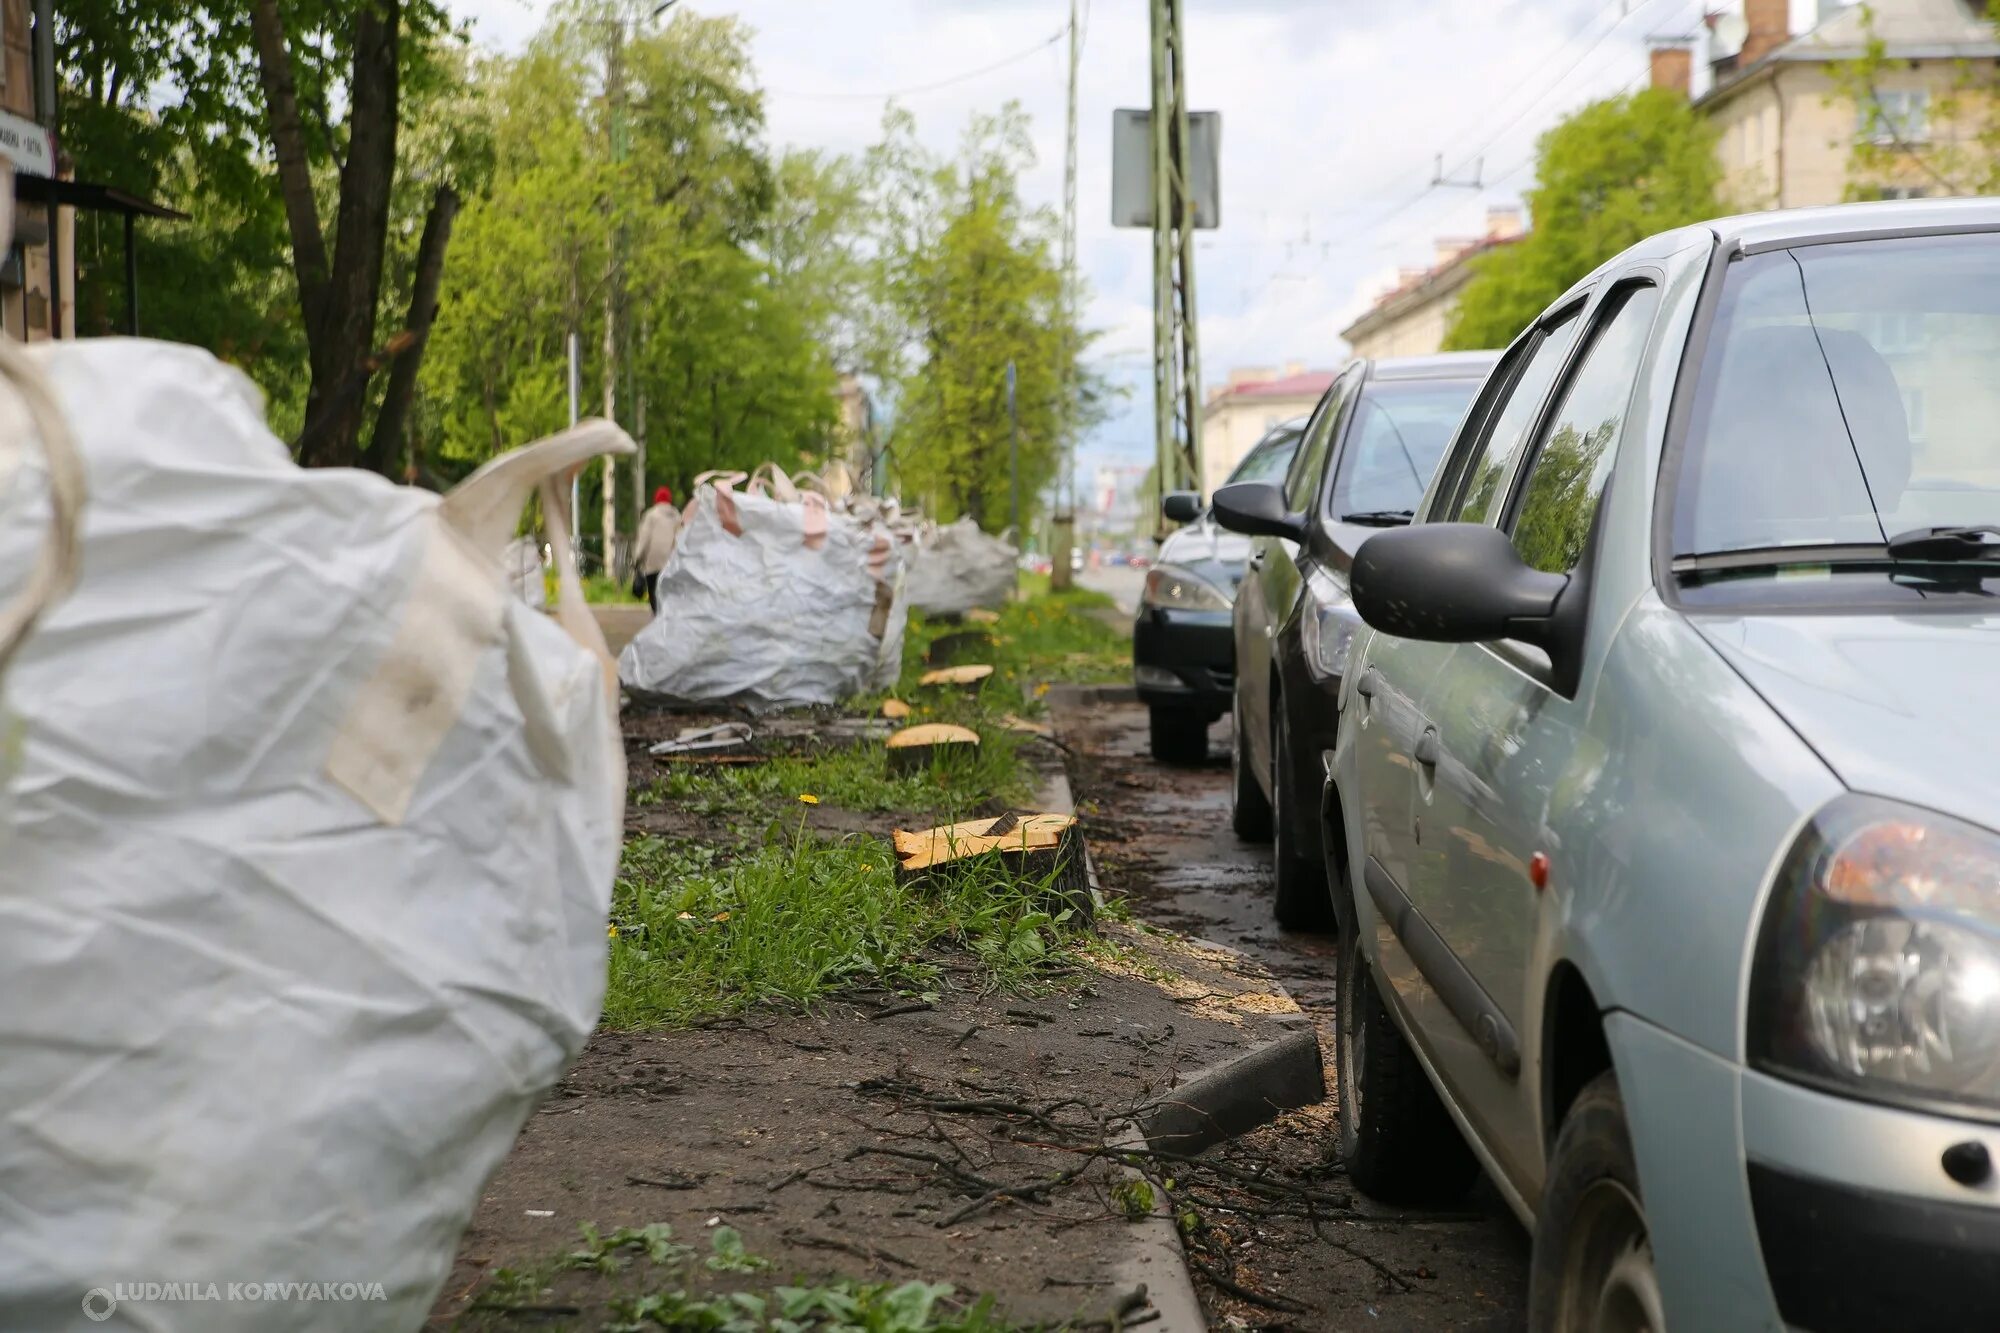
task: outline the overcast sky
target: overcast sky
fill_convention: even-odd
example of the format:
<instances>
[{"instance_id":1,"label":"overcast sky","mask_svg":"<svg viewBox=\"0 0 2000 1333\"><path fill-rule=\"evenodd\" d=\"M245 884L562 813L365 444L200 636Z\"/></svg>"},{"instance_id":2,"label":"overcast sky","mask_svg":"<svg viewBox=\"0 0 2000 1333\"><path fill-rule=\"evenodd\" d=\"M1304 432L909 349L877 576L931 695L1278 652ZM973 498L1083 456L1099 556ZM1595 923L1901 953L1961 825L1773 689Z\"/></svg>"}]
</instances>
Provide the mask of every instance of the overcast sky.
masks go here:
<instances>
[{"instance_id":1,"label":"overcast sky","mask_svg":"<svg viewBox=\"0 0 2000 1333\"><path fill-rule=\"evenodd\" d=\"M1222 113L1222 227L1202 234L1196 267L1201 353L1208 382L1221 383L1231 368L1297 362L1332 368L1345 352L1337 334L1402 267L1428 264L1435 237L1478 232L1488 206L1514 202L1530 184L1533 138L1571 108L1645 81L1648 37L1694 33L1702 0L1185 0L1190 103ZM1025 186L1030 198L1061 204L1065 80L1067 0L678 0L697 14L737 13L752 26L772 142L858 152L875 139L886 94L958 80L901 96L929 144L949 152L969 114L1015 98L1032 114L1039 162ZM1147 233L1109 225L1112 109L1147 104L1149 47L1144 0L1087 0L1079 100L1079 253L1102 367L1132 394L1085 447L1089 461L1150 459L1150 252ZM484 44L515 50L540 23L547 0L449 0ZM1449 178L1470 180L1476 158L1484 188L1429 188L1440 152ZM1807 24L1816 0L1793 0L1795 30Z\"/></svg>"}]
</instances>

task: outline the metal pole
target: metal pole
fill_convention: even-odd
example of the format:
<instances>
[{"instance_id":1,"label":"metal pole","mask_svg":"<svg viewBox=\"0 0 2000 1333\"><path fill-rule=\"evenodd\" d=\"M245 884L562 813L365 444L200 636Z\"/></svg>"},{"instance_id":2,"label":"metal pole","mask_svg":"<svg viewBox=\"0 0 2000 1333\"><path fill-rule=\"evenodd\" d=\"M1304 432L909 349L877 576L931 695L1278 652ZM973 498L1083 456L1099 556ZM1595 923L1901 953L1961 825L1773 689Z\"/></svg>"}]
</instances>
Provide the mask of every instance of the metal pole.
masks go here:
<instances>
[{"instance_id":1,"label":"metal pole","mask_svg":"<svg viewBox=\"0 0 2000 1333\"><path fill-rule=\"evenodd\" d=\"M1078 416L1075 331L1077 326L1076 271L1077 95L1080 41L1077 0L1071 0L1070 8L1064 206L1062 237L1063 383L1062 455L1055 490L1051 525L1052 587L1059 591L1071 585L1070 558L1074 544L1075 456Z\"/></svg>"},{"instance_id":2,"label":"metal pole","mask_svg":"<svg viewBox=\"0 0 2000 1333\"><path fill-rule=\"evenodd\" d=\"M1010 427L1010 518L1017 554L1023 549L1023 536L1020 513L1018 416L1016 387L1017 380L1015 363L1010 359L1006 367L1006 388Z\"/></svg>"},{"instance_id":3,"label":"metal pole","mask_svg":"<svg viewBox=\"0 0 2000 1333\"><path fill-rule=\"evenodd\" d=\"M1152 90L1150 123L1152 146L1154 294L1154 396L1157 476L1161 495L1175 488L1178 476L1174 432L1175 399L1174 368L1172 207L1174 203L1169 135L1171 107L1167 64L1169 0L1149 0ZM1156 504L1153 518L1156 541L1167 536L1166 520Z\"/></svg>"},{"instance_id":4,"label":"metal pole","mask_svg":"<svg viewBox=\"0 0 2000 1333\"><path fill-rule=\"evenodd\" d=\"M53 37L53 0L34 0L34 89L37 119L55 138L57 131L55 57ZM55 182L59 174L58 163L50 162L51 187L46 210L49 235L46 245L49 295L49 338L60 339L62 330L63 285L60 264L62 250Z\"/></svg>"},{"instance_id":5,"label":"metal pole","mask_svg":"<svg viewBox=\"0 0 2000 1333\"><path fill-rule=\"evenodd\" d=\"M580 358L578 334L573 328L567 337L568 369L567 381L569 423L573 428L579 420ZM580 467L572 472L569 512L572 551L581 568L581 541L576 521L580 507Z\"/></svg>"},{"instance_id":6,"label":"metal pole","mask_svg":"<svg viewBox=\"0 0 2000 1333\"><path fill-rule=\"evenodd\" d=\"M126 290L126 334L134 337L138 336L137 273L135 242L135 215L127 213L124 218L124 251Z\"/></svg>"},{"instance_id":7,"label":"metal pole","mask_svg":"<svg viewBox=\"0 0 2000 1333\"><path fill-rule=\"evenodd\" d=\"M1183 0L1166 0L1171 13L1174 174L1175 199L1174 221L1177 232L1177 273L1180 301L1179 315L1181 394L1184 419L1180 433L1185 451L1184 466L1194 491L1206 492L1201 433L1200 391L1201 387L1194 272L1194 202L1191 176L1190 135L1185 83L1185 47L1181 22Z\"/></svg>"}]
</instances>

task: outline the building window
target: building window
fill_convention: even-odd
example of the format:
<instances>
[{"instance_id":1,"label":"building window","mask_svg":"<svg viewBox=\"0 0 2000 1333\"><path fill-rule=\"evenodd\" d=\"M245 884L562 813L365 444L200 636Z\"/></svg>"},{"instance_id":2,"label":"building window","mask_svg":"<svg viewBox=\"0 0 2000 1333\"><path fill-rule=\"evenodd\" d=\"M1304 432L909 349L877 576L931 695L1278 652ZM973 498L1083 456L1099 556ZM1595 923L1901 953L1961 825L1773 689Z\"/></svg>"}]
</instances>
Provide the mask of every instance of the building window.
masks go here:
<instances>
[{"instance_id":1,"label":"building window","mask_svg":"<svg viewBox=\"0 0 2000 1333\"><path fill-rule=\"evenodd\" d=\"M1863 141L1881 145L1922 143L1928 139L1928 92L1924 90L1878 90L1873 100L1857 104L1857 137Z\"/></svg>"}]
</instances>

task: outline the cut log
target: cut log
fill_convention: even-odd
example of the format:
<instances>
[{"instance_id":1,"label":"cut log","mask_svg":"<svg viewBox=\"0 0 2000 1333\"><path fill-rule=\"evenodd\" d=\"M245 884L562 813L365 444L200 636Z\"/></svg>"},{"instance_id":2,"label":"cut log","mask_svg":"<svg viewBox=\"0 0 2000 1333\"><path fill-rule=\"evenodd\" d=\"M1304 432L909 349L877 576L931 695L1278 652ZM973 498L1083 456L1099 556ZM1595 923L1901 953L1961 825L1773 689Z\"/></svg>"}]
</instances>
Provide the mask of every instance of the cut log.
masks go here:
<instances>
[{"instance_id":1,"label":"cut log","mask_svg":"<svg viewBox=\"0 0 2000 1333\"><path fill-rule=\"evenodd\" d=\"M969 622L981 625L997 625L1001 619L998 613L984 608L972 608L965 613L965 619Z\"/></svg>"},{"instance_id":2,"label":"cut log","mask_svg":"<svg viewBox=\"0 0 2000 1333\"><path fill-rule=\"evenodd\" d=\"M994 644L991 635L980 629L970 629L945 634L934 639L927 649L926 660L931 666L948 666L991 659Z\"/></svg>"},{"instance_id":3,"label":"cut log","mask_svg":"<svg viewBox=\"0 0 2000 1333\"><path fill-rule=\"evenodd\" d=\"M948 755L977 756L981 738L975 731L961 726L935 723L906 727L886 739L887 771L893 776L924 770L941 760L951 762Z\"/></svg>"},{"instance_id":4,"label":"cut log","mask_svg":"<svg viewBox=\"0 0 2000 1333\"><path fill-rule=\"evenodd\" d=\"M976 695L985 682L993 673L993 666L984 664L968 664L935 669L924 673L919 679L919 686L940 689L955 688L969 695Z\"/></svg>"},{"instance_id":5,"label":"cut log","mask_svg":"<svg viewBox=\"0 0 2000 1333\"><path fill-rule=\"evenodd\" d=\"M911 716L912 711L909 705L901 700L892 698L884 700L880 710L884 717L894 720L901 720Z\"/></svg>"},{"instance_id":6,"label":"cut log","mask_svg":"<svg viewBox=\"0 0 2000 1333\"><path fill-rule=\"evenodd\" d=\"M1057 813L1010 814L917 831L896 830L892 835L898 885L913 887L936 886L991 876L991 882L1013 884L1030 893L1040 909L1055 914L1069 908L1074 923L1087 926L1093 921L1094 904L1079 826L1075 816Z\"/></svg>"}]
</instances>

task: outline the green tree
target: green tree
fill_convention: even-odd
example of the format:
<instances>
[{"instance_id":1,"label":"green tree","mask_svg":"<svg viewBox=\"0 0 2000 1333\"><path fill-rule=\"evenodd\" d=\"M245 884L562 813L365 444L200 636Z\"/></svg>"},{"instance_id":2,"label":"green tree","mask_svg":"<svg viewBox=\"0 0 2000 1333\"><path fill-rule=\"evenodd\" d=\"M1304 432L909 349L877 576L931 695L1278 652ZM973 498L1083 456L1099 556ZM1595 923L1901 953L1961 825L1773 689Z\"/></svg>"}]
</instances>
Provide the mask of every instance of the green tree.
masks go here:
<instances>
[{"instance_id":1,"label":"green tree","mask_svg":"<svg viewBox=\"0 0 2000 1333\"><path fill-rule=\"evenodd\" d=\"M1660 89L1647 89L1587 105L1546 132L1537 143L1537 187L1526 196L1534 228L1522 239L1473 260L1476 272L1464 290L1444 343L1448 349L1464 350L1504 346L1557 297L1601 263L1650 234L1713 217L1724 210L1713 127L1682 98Z\"/></svg>"},{"instance_id":2,"label":"green tree","mask_svg":"<svg viewBox=\"0 0 2000 1333\"><path fill-rule=\"evenodd\" d=\"M1079 364L1090 339L1071 327L1053 244L1058 222L1050 209L1029 207L1020 196L1019 176L1032 162L1026 116L1012 103L995 116L973 118L956 160L939 163L917 146L912 118L897 109L886 115L884 142L870 154L870 174L877 190L878 310L863 340L875 371L892 389L897 413L889 444L903 493L942 521L968 514L990 531L1007 525L1015 482L1012 431L1006 393L1006 367L1015 367L1019 423L1018 482L1023 526L1032 525L1037 501L1058 467L1062 442L1096 414L1102 391L1099 381ZM1065 386L1083 386L1073 397Z\"/></svg>"},{"instance_id":3,"label":"green tree","mask_svg":"<svg viewBox=\"0 0 2000 1333\"><path fill-rule=\"evenodd\" d=\"M1845 193L1850 200L1881 199L1890 188L1914 190L1933 196L1989 195L2000 191L2000 75L1991 62L1960 60L1949 62L1949 80L1930 87L1921 128L1902 123L1897 107L1884 101L1883 74L1919 67L1916 60L1892 59L1877 27L1874 7L1863 4L1858 17L1865 36L1862 51L1851 60L1832 62L1827 68L1835 89L1825 100L1829 106L1848 105L1856 109ZM1989 12L1988 22L2000 31L2000 12Z\"/></svg>"}]
</instances>

